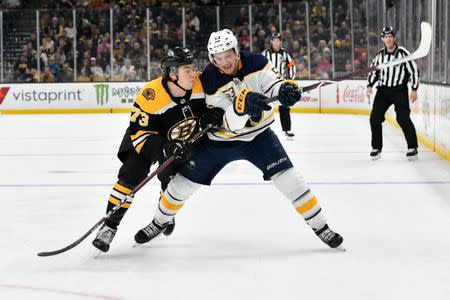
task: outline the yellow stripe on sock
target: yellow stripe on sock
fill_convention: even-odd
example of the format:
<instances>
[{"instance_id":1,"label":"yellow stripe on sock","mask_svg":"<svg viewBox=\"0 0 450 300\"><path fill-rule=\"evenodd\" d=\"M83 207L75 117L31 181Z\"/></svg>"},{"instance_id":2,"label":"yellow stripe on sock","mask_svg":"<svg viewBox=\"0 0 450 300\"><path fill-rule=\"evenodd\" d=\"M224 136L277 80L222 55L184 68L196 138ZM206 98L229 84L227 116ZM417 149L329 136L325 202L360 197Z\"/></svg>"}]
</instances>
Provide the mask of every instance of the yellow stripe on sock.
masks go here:
<instances>
[{"instance_id":1,"label":"yellow stripe on sock","mask_svg":"<svg viewBox=\"0 0 450 300\"><path fill-rule=\"evenodd\" d=\"M164 207L170 210L177 211L183 206L183 204L179 205L173 204L169 202L163 193L161 193L161 202Z\"/></svg>"},{"instance_id":2,"label":"yellow stripe on sock","mask_svg":"<svg viewBox=\"0 0 450 300\"><path fill-rule=\"evenodd\" d=\"M118 183L116 183L114 187L117 191L119 191L124 194L127 195L131 192L131 189L127 188L122 185Z\"/></svg>"},{"instance_id":3,"label":"yellow stripe on sock","mask_svg":"<svg viewBox=\"0 0 450 300\"><path fill-rule=\"evenodd\" d=\"M296 209L300 214L304 214L305 213L311 209L316 205L317 205L317 200L315 196L312 197L312 198L302 205L296 208Z\"/></svg>"},{"instance_id":4,"label":"yellow stripe on sock","mask_svg":"<svg viewBox=\"0 0 450 300\"><path fill-rule=\"evenodd\" d=\"M113 204L116 205L117 205L121 202L119 200L111 196L110 196L108 201ZM128 209L130 207L131 203L127 202L125 203L120 207Z\"/></svg>"}]
</instances>

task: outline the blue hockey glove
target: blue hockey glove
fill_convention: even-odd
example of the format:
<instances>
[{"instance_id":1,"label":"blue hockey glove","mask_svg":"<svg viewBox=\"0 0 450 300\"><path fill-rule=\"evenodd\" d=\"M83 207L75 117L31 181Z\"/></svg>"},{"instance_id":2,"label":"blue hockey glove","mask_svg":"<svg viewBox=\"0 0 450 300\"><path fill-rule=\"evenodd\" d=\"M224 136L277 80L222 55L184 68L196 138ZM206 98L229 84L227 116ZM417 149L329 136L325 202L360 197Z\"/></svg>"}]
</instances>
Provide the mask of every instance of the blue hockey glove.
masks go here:
<instances>
[{"instance_id":1,"label":"blue hockey glove","mask_svg":"<svg viewBox=\"0 0 450 300\"><path fill-rule=\"evenodd\" d=\"M288 106L288 107L292 106L299 101L300 101L301 97L302 91L301 87L295 81L291 80L285 80L281 86L280 87L278 95L279 101L283 106Z\"/></svg>"},{"instance_id":2,"label":"blue hockey glove","mask_svg":"<svg viewBox=\"0 0 450 300\"><path fill-rule=\"evenodd\" d=\"M261 94L253 92L247 89L243 88L239 92L234 100L233 107L234 111L237 115L242 116L246 114L250 116L256 116L260 115L262 111L267 111L271 110L271 106L264 101L267 97Z\"/></svg>"}]
</instances>

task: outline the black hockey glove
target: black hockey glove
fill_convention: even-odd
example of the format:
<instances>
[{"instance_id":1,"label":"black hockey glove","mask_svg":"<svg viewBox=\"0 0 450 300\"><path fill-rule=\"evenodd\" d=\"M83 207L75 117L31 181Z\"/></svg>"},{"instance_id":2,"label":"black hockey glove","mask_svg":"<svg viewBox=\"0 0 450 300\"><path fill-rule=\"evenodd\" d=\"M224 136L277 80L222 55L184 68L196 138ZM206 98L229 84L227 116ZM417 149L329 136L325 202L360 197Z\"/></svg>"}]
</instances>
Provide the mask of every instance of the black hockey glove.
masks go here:
<instances>
[{"instance_id":1,"label":"black hockey glove","mask_svg":"<svg viewBox=\"0 0 450 300\"><path fill-rule=\"evenodd\" d=\"M288 106L288 107L292 106L299 101L300 101L301 97L302 91L301 87L295 81L291 80L287 80L283 82L283 83L280 87L278 95L279 101L283 106Z\"/></svg>"},{"instance_id":2,"label":"black hockey glove","mask_svg":"<svg viewBox=\"0 0 450 300\"><path fill-rule=\"evenodd\" d=\"M261 94L253 92L247 89L243 88L239 92L233 102L234 111L237 115L242 116L246 114L252 117L259 116L262 111L267 111L271 110L271 106L264 102L267 97Z\"/></svg>"},{"instance_id":3,"label":"black hockey glove","mask_svg":"<svg viewBox=\"0 0 450 300\"><path fill-rule=\"evenodd\" d=\"M186 144L179 140L172 140L164 143L163 148L163 152L164 156L168 158L169 157L173 155L177 156L176 157L176 160L181 162L185 162L189 160L191 156L191 144Z\"/></svg>"},{"instance_id":4,"label":"black hockey glove","mask_svg":"<svg viewBox=\"0 0 450 300\"><path fill-rule=\"evenodd\" d=\"M225 112L224 110L218 107L213 107L215 108L210 109L200 117L199 122L200 128L205 128L209 126L210 125L212 125L211 129L215 130L219 129L222 125L223 121L223 116Z\"/></svg>"}]
</instances>

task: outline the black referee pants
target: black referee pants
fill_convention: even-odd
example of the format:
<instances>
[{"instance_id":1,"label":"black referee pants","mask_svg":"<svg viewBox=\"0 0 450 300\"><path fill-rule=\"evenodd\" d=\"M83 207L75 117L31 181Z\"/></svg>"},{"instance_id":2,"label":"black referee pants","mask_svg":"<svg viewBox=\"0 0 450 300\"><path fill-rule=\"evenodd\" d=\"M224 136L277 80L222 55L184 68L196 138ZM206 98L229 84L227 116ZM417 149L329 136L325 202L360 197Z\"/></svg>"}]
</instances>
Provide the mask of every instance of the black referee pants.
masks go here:
<instances>
[{"instance_id":1,"label":"black referee pants","mask_svg":"<svg viewBox=\"0 0 450 300\"><path fill-rule=\"evenodd\" d=\"M279 110L280 120L283 132L284 131L290 131L291 129L291 125L290 108L286 106L279 106Z\"/></svg>"},{"instance_id":2,"label":"black referee pants","mask_svg":"<svg viewBox=\"0 0 450 300\"><path fill-rule=\"evenodd\" d=\"M378 87L370 117L370 121L372 136L371 145L373 149L382 149L383 145L382 136L382 124L385 120L385 114L389 107L394 103L396 115L396 119L404 134L408 148L417 148L418 146L416 131L413 123L410 117L410 113L408 93L408 89L405 85L401 87Z\"/></svg>"}]
</instances>

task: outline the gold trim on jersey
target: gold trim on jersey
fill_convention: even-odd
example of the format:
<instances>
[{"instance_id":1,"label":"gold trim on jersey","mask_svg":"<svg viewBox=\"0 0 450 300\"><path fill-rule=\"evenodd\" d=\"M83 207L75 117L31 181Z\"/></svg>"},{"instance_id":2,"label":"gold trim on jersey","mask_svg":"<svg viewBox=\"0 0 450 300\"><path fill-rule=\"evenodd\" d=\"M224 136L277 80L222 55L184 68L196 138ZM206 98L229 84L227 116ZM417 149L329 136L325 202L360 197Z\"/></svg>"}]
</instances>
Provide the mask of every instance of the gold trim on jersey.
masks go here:
<instances>
[{"instance_id":1,"label":"gold trim on jersey","mask_svg":"<svg viewBox=\"0 0 450 300\"><path fill-rule=\"evenodd\" d=\"M145 134L153 134L157 135L159 133L156 131L151 131L143 130L139 130L136 134L132 135L131 136L131 140L134 141L138 139L140 137Z\"/></svg>"}]
</instances>

